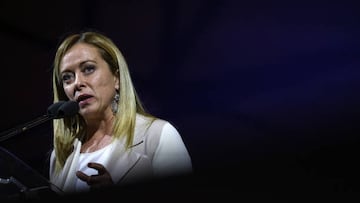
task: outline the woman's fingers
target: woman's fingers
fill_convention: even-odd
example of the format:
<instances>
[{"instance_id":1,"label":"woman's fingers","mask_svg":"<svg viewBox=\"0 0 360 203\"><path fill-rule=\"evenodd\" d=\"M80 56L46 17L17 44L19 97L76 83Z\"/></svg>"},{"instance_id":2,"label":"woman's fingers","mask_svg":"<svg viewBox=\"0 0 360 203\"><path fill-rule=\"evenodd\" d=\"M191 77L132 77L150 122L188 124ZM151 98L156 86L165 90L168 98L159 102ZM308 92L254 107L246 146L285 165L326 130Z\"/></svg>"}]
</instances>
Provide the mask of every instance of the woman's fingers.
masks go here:
<instances>
[{"instance_id":1,"label":"woman's fingers","mask_svg":"<svg viewBox=\"0 0 360 203\"><path fill-rule=\"evenodd\" d=\"M92 162L90 162L89 164L88 162L88 167L91 168L92 168L98 171L98 174L101 175L107 173L107 171L105 167L101 164Z\"/></svg>"},{"instance_id":2,"label":"woman's fingers","mask_svg":"<svg viewBox=\"0 0 360 203\"><path fill-rule=\"evenodd\" d=\"M87 175L81 171L77 171L76 174L76 175L79 179L83 181L88 182L90 178L91 177Z\"/></svg>"},{"instance_id":3,"label":"woman's fingers","mask_svg":"<svg viewBox=\"0 0 360 203\"><path fill-rule=\"evenodd\" d=\"M106 186L114 184L110 175L104 166L100 164L91 162L91 163L88 164L88 167L92 168L98 171L98 174L96 175L92 175L90 176L80 171L78 171L76 172L76 176L83 181L88 182L86 183L92 187L99 187Z\"/></svg>"}]
</instances>

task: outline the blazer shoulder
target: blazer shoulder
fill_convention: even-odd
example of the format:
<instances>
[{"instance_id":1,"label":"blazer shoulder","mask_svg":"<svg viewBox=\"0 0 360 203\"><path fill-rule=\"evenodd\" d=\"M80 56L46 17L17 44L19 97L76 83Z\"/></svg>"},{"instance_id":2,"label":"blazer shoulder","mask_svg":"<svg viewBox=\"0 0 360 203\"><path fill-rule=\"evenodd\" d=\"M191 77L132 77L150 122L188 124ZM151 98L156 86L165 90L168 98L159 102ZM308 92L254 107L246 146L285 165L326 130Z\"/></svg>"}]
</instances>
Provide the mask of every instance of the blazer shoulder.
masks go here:
<instances>
[{"instance_id":1,"label":"blazer shoulder","mask_svg":"<svg viewBox=\"0 0 360 203\"><path fill-rule=\"evenodd\" d=\"M162 133L165 125L167 125L169 122L165 120L157 118L155 119L148 118L143 116L138 116L137 119L136 130L134 144L133 146L136 151L146 155L150 158L152 158L159 144Z\"/></svg>"}]
</instances>

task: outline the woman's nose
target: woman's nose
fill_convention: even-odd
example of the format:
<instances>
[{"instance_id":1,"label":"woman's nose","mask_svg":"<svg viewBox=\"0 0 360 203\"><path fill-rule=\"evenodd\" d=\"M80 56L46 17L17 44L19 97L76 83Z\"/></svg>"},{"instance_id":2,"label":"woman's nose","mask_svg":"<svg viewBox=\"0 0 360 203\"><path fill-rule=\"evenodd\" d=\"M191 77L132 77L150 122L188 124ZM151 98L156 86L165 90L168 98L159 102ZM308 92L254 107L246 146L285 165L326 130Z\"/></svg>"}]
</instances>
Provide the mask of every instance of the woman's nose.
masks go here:
<instances>
[{"instance_id":1,"label":"woman's nose","mask_svg":"<svg viewBox=\"0 0 360 203\"><path fill-rule=\"evenodd\" d=\"M83 78L79 73L77 76L76 74L75 83L75 87L76 89L80 89L85 86L85 78Z\"/></svg>"}]
</instances>

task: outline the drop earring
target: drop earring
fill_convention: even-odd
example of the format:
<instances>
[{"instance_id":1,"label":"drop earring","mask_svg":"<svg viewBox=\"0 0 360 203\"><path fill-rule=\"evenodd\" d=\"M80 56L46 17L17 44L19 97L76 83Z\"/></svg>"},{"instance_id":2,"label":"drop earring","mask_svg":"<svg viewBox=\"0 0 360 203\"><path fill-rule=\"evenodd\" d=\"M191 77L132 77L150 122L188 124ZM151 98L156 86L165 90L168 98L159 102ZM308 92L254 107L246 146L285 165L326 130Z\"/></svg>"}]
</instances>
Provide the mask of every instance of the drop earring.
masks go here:
<instances>
[{"instance_id":1,"label":"drop earring","mask_svg":"<svg viewBox=\"0 0 360 203\"><path fill-rule=\"evenodd\" d=\"M116 93L112 102L111 107L113 114L116 114L118 110L118 103L120 99L120 96L117 89L116 92Z\"/></svg>"}]
</instances>

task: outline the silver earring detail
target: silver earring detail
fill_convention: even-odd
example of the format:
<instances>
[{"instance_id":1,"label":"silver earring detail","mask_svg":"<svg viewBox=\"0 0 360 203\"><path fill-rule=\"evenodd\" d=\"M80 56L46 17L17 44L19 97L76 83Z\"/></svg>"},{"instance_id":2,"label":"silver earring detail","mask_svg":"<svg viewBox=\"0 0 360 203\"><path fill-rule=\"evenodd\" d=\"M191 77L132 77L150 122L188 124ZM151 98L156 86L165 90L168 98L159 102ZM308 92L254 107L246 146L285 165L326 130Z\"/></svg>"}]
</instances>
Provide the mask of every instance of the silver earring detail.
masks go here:
<instances>
[{"instance_id":1,"label":"silver earring detail","mask_svg":"<svg viewBox=\"0 0 360 203\"><path fill-rule=\"evenodd\" d=\"M116 90L116 93L112 102L111 106L113 114L116 114L118 110L118 103L120 99L120 96L118 92Z\"/></svg>"}]
</instances>

